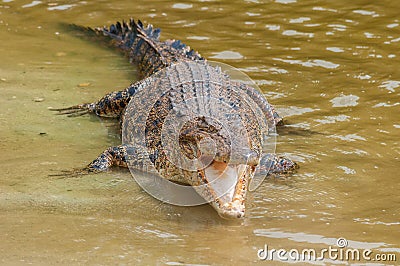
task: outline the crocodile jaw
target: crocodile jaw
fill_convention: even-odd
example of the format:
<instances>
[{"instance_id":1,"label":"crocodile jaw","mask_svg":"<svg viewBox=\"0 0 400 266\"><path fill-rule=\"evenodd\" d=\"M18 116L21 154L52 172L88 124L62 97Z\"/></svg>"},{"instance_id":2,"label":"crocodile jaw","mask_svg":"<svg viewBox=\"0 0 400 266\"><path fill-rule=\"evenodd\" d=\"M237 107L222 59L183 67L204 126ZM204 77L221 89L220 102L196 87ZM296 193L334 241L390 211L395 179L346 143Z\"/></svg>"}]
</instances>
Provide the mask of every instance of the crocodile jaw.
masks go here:
<instances>
[{"instance_id":1,"label":"crocodile jaw","mask_svg":"<svg viewBox=\"0 0 400 266\"><path fill-rule=\"evenodd\" d=\"M235 219L244 217L245 213L245 199L249 180L253 175L255 170L254 166L242 164L233 165L214 161L212 164L199 173L202 177L204 186L202 190L197 192L207 200L208 200L222 218L229 219Z\"/></svg>"}]
</instances>

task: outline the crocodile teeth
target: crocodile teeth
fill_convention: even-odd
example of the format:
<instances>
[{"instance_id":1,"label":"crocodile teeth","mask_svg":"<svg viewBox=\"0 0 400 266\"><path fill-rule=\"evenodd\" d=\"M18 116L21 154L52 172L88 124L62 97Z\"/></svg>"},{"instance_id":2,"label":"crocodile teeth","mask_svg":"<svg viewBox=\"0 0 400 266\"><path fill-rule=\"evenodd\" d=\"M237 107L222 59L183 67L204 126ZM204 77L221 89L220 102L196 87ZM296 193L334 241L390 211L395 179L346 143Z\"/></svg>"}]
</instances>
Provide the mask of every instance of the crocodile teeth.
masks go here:
<instances>
[{"instance_id":1,"label":"crocodile teeth","mask_svg":"<svg viewBox=\"0 0 400 266\"><path fill-rule=\"evenodd\" d=\"M240 218L244 216L245 210L245 196L247 189L247 185L252 173L252 167L244 164L235 165L214 161L211 165L206 168L204 172L207 181L208 191L215 196L213 201L211 203L221 217L229 219Z\"/></svg>"}]
</instances>

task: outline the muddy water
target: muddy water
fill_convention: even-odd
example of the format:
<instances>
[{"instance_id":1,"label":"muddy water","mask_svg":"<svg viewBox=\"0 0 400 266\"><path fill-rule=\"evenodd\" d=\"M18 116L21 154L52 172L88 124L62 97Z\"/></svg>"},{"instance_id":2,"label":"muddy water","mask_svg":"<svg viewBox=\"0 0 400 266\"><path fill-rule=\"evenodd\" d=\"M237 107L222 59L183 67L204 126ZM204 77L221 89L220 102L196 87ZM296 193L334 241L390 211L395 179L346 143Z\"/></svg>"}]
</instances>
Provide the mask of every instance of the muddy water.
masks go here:
<instances>
[{"instance_id":1,"label":"muddy water","mask_svg":"<svg viewBox=\"0 0 400 266\"><path fill-rule=\"evenodd\" d=\"M276 249L313 248L317 251L335 244L337 237L347 238L349 248L372 249L374 253L394 253L400 261L400 208L399 185L400 89L399 56L400 30L399 3L395 1L379 1L372 5L370 1L299 1L293 0L226 2L218 1L186 1L178 3L121 1L117 3L76 1L4 1L0 1L0 150L0 236L0 264L161 264L174 265L197 264L250 264L260 262L256 251L266 246ZM280 131L276 152L285 154L301 164L300 170L287 181L269 180L249 196L247 217L239 222L227 222L220 219L210 206L185 208L170 206L153 199L139 188L126 171L116 170L110 173L73 179L59 179L48 176L62 170L85 165L107 147L120 142L115 122L87 116L72 118L55 116L47 107L62 107L95 100L111 90L123 88L136 78L136 70L119 54L73 36L59 22L75 23L92 26L108 24L131 16L163 28L163 38L177 38L197 49L203 56L233 65L253 78L285 118L288 125Z\"/></svg>"}]
</instances>

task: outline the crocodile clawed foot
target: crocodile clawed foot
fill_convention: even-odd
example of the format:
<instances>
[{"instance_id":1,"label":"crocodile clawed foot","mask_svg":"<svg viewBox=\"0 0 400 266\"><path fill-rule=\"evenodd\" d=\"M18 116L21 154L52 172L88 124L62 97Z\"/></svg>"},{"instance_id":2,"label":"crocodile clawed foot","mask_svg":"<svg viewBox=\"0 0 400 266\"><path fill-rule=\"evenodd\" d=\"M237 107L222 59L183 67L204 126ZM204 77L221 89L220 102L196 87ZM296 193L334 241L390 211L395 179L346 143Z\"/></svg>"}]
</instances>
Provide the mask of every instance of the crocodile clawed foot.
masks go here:
<instances>
[{"instance_id":1,"label":"crocodile clawed foot","mask_svg":"<svg viewBox=\"0 0 400 266\"><path fill-rule=\"evenodd\" d=\"M85 114L94 112L94 104L78 104L80 105L75 105L70 107L64 108L52 108L48 110L53 111L59 112L56 114L58 115L66 115L69 117L75 117L85 115Z\"/></svg>"},{"instance_id":2,"label":"crocodile clawed foot","mask_svg":"<svg viewBox=\"0 0 400 266\"><path fill-rule=\"evenodd\" d=\"M90 174L102 172L99 170L87 167L83 168L78 169L78 168L70 170L62 170L58 173L47 175L50 177L58 177L58 179L73 178L77 178Z\"/></svg>"}]
</instances>

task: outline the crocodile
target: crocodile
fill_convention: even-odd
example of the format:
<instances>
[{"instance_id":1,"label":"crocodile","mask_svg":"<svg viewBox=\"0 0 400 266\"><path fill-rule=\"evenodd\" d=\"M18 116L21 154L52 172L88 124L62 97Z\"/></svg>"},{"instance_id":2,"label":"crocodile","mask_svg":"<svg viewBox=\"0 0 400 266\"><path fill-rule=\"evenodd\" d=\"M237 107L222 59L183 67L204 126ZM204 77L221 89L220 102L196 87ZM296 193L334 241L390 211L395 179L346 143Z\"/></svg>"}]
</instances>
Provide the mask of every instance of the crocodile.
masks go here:
<instances>
[{"instance_id":1,"label":"crocodile","mask_svg":"<svg viewBox=\"0 0 400 266\"><path fill-rule=\"evenodd\" d=\"M196 51L178 40L160 41L160 29L153 27L150 23L146 26L139 20L132 19L107 26L95 28L73 25L87 36L101 40L123 52L138 69L140 79L123 90L109 93L96 102L80 104L65 108L52 109L62 115L75 116L91 114L101 117L111 117L119 119L123 141L121 145L109 147L83 169L72 170L73 174L82 174L104 172L115 166L132 168L144 171L150 167L164 179L179 184L190 186L224 218L231 219L244 217L246 197L250 181L256 175L285 175L293 172L299 166L290 159L270 153L263 153L263 134L260 128L260 115L270 128L283 125L283 120L258 90L243 82L231 79L220 67L212 65ZM166 149L164 133L177 135L175 148ZM175 112L175 119L185 117L179 126L166 127L166 123L175 120L170 118L171 112ZM247 136L243 144L236 135ZM229 187L224 187L224 179L229 180ZM186 162L185 166L181 165L182 160ZM175 160L171 159L176 152Z\"/></svg>"}]
</instances>

